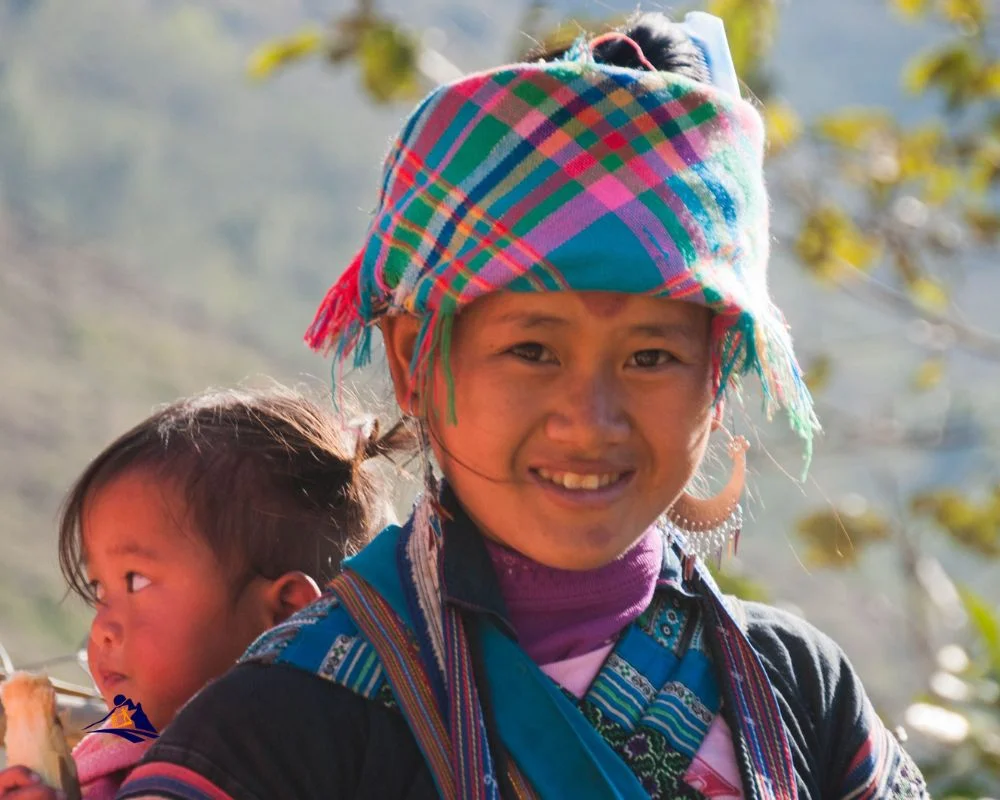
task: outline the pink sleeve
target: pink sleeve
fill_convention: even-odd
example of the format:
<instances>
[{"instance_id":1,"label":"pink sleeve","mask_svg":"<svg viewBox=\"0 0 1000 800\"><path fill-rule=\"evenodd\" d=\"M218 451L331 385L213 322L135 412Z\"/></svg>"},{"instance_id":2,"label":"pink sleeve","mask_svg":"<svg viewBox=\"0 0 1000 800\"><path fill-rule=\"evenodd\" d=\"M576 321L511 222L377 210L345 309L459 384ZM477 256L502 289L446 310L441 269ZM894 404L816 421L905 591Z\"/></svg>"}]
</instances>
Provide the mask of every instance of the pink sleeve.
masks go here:
<instances>
[{"instance_id":1,"label":"pink sleeve","mask_svg":"<svg viewBox=\"0 0 1000 800\"><path fill-rule=\"evenodd\" d=\"M72 752L81 786L83 800L113 800L118 789L152 744L152 740L133 744L112 734L102 733L93 733L84 737Z\"/></svg>"}]
</instances>

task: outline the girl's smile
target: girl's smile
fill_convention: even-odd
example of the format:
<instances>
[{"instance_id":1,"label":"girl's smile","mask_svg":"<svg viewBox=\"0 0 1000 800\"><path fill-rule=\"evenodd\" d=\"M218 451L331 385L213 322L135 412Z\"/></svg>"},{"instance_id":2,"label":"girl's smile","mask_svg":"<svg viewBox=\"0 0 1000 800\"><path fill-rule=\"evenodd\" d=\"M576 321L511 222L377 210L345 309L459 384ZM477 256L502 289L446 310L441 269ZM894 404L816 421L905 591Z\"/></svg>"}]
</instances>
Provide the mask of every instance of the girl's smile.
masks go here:
<instances>
[{"instance_id":1,"label":"girl's smile","mask_svg":"<svg viewBox=\"0 0 1000 800\"><path fill-rule=\"evenodd\" d=\"M589 509L611 503L623 492L634 475L634 471L618 469L602 471L597 464L587 470L581 466L578 471L551 469L541 467L529 469L531 475L543 490L551 492L553 500L568 505L585 504Z\"/></svg>"}]
</instances>

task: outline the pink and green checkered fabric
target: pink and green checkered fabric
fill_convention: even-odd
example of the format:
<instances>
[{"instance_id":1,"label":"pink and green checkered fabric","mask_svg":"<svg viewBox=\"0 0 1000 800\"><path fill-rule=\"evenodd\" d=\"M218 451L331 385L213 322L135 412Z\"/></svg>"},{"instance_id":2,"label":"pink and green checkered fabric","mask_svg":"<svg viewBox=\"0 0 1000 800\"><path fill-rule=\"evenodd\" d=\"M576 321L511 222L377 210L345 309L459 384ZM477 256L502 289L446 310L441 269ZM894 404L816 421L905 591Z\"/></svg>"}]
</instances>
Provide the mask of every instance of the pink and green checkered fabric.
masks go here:
<instances>
[{"instance_id":1,"label":"pink and green checkered fabric","mask_svg":"<svg viewBox=\"0 0 1000 800\"><path fill-rule=\"evenodd\" d=\"M425 379L435 359L447 361L453 317L475 299L496 291L616 291L676 299L707 305L715 312L719 395L751 371L760 377L767 412L784 406L795 429L809 442L818 424L782 316L768 296L766 274L769 250L768 203L762 169L764 134L761 118L749 102L675 74L611 67L580 56L570 60L510 65L466 77L432 91L407 120L386 159L379 201L363 248L323 302L306 340L360 366L368 360L371 327L382 315L409 312L425 320L411 370L415 388Z\"/></svg>"}]
</instances>

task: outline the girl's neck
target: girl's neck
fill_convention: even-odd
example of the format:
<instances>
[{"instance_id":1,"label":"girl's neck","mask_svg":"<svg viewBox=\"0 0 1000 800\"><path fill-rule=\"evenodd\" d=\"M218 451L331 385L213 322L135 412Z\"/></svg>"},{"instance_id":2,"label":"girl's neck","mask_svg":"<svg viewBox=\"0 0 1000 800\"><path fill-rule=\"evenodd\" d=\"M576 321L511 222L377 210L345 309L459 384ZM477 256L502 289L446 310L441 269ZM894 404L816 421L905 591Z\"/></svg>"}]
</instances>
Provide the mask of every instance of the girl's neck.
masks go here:
<instances>
[{"instance_id":1,"label":"girl's neck","mask_svg":"<svg viewBox=\"0 0 1000 800\"><path fill-rule=\"evenodd\" d=\"M522 647L538 664L546 664L591 652L614 640L621 630L641 614L651 601L662 564L663 542L661 533L652 527L623 555L611 563L593 570L573 571L544 566L494 541L486 540L511 622L517 633Z\"/></svg>"}]
</instances>

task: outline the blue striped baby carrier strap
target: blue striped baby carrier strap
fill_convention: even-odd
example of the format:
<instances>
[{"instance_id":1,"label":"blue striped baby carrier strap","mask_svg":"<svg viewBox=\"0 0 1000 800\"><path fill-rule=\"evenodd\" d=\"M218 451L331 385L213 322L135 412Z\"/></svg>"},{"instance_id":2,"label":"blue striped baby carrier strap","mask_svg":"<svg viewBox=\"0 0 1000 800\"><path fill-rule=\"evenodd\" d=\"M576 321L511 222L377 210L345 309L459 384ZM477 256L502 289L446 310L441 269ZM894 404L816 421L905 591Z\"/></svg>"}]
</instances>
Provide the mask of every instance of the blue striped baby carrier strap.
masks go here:
<instances>
[{"instance_id":1,"label":"blue striped baby carrier strap","mask_svg":"<svg viewBox=\"0 0 1000 800\"><path fill-rule=\"evenodd\" d=\"M237 663L280 664L293 666L347 688L359 696L393 706L395 702L378 653L358 628L333 589L329 588L315 602L259 636L242 655Z\"/></svg>"}]
</instances>

